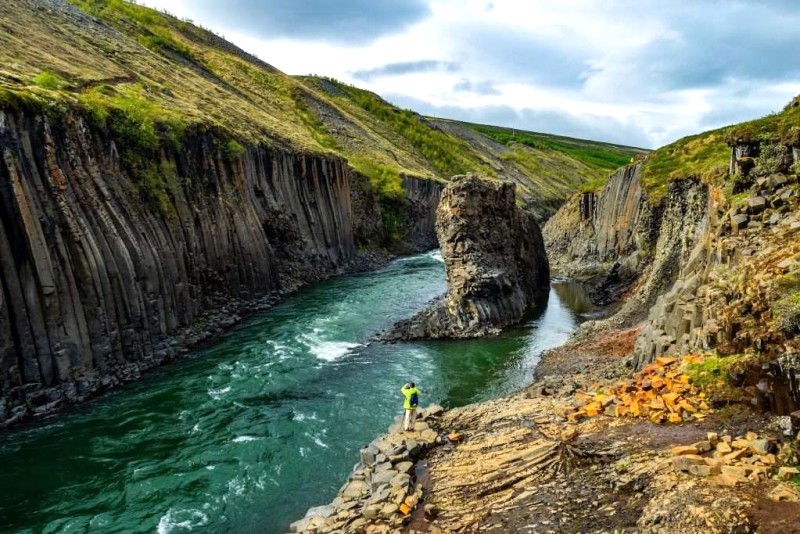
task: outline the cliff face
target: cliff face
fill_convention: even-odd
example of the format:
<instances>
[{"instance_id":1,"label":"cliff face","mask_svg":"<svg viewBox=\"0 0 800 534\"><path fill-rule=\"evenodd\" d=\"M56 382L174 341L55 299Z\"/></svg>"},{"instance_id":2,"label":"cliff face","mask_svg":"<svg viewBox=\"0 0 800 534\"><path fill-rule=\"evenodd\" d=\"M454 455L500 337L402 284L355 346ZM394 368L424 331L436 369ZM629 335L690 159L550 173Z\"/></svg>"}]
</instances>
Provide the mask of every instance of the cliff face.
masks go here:
<instances>
[{"instance_id":1,"label":"cliff face","mask_svg":"<svg viewBox=\"0 0 800 534\"><path fill-rule=\"evenodd\" d=\"M658 211L653 209L648 203L641 184L641 164L620 168L609 180L599 193L588 192L575 196L548 221L543 232L545 243L553 270L559 274L596 283L601 294L597 294L598 300L610 299L635 280L640 274L644 264L647 251L651 250L657 238Z\"/></svg>"},{"instance_id":2,"label":"cliff face","mask_svg":"<svg viewBox=\"0 0 800 534\"><path fill-rule=\"evenodd\" d=\"M346 161L334 157L312 156L253 145L233 157L218 149L219 140L209 133L186 134L180 147L162 148L148 167L152 172L131 174L120 155L124 148L74 112L53 121L42 113L0 111L0 395L0 425L9 424L28 415L46 413L66 402L76 402L121 382L137 378L141 371L174 358L181 349L237 321L239 316L303 285L348 269L356 256L356 242L365 240L353 218L380 210L366 183L355 195ZM434 187L407 182L408 198L399 200L401 210L433 214L438 199ZM418 227L408 229L406 237L419 248L431 240L422 216ZM351 195L370 199L354 214ZM385 233L381 221L372 226Z\"/></svg>"},{"instance_id":3,"label":"cliff face","mask_svg":"<svg viewBox=\"0 0 800 534\"><path fill-rule=\"evenodd\" d=\"M497 332L502 328L521 320L525 314L549 288L549 268L540 231L533 215L515 205L515 184L500 183L471 176L455 177L443 191L436 218L436 230L446 270L448 290L445 296L431 307L409 320L399 323L388 337L394 339L477 337Z\"/></svg>"},{"instance_id":4,"label":"cliff face","mask_svg":"<svg viewBox=\"0 0 800 534\"><path fill-rule=\"evenodd\" d=\"M694 247L703 239L709 223L709 199L708 186L696 180L673 181L669 184L667 194L658 204L650 205L641 184L641 164L621 169L613 175L599 194L585 193L572 199L545 225L544 236L551 264L559 274L589 280L594 286L594 299L601 303L614 302L625 292L630 291L615 315L607 321L617 326L643 319L658 297L672 286Z\"/></svg>"}]
</instances>

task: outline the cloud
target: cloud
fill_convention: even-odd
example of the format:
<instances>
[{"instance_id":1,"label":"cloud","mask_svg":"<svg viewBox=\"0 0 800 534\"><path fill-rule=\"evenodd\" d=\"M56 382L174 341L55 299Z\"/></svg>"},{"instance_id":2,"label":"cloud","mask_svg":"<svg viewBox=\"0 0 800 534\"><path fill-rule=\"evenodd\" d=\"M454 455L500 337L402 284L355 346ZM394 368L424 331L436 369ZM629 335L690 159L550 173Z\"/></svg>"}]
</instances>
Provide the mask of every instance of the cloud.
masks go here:
<instances>
[{"instance_id":1,"label":"cloud","mask_svg":"<svg viewBox=\"0 0 800 534\"><path fill-rule=\"evenodd\" d=\"M492 82L486 80L479 82L473 82L467 78L463 78L453 86L453 91L471 93L479 95L498 95L502 94L500 90L496 88Z\"/></svg>"},{"instance_id":2,"label":"cloud","mask_svg":"<svg viewBox=\"0 0 800 534\"><path fill-rule=\"evenodd\" d=\"M328 75L395 99L421 111L533 129L653 147L685 135L760 116L779 109L800 90L800 13L798 0L694 0L690 2L665 2L661 0L541 0L533 3L510 0L418 0L337 2L333 0L144 0L223 32L236 43L288 73Z\"/></svg>"},{"instance_id":3,"label":"cloud","mask_svg":"<svg viewBox=\"0 0 800 534\"><path fill-rule=\"evenodd\" d=\"M329 0L192 0L191 9L197 19L222 21L226 27L264 39L287 38L302 40L325 41L356 45L367 44L382 36L401 32L411 25L424 19L430 15L430 8L425 0L394 0L390 1L354 0L341 1Z\"/></svg>"},{"instance_id":4,"label":"cloud","mask_svg":"<svg viewBox=\"0 0 800 534\"><path fill-rule=\"evenodd\" d=\"M457 63L432 60L415 61L391 63L375 68L358 70L352 73L353 78L364 81L370 81L377 78L383 77L422 73L437 71L444 72L455 72L460 68Z\"/></svg>"},{"instance_id":5,"label":"cloud","mask_svg":"<svg viewBox=\"0 0 800 534\"><path fill-rule=\"evenodd\" d=\"M544 35L504 25L500 26L487 26L477 23L464 28L457 33L457 48L465 59L465 63L469 63L485 77L502 80L506 82L521 82L554 87L580 87L583 83L583 73L588 70L587 58L582 51L564 43L576 42L570 31L565 30L557 35Z\"/></svg>"}]
</instances>

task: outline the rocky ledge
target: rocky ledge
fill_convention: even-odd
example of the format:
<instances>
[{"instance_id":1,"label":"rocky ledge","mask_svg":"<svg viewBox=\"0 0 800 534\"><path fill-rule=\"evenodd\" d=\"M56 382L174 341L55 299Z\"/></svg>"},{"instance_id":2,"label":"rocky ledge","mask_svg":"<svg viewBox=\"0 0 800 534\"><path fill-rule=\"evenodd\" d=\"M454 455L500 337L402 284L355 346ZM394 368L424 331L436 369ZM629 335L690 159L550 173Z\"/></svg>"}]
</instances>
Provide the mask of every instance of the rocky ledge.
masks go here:
<instances>
[{"instance_id":1,"label":"rocky ledge","mask_svg":"<svg viewBox=\"0 0 800 534\"><path fill-rule=\"evenodd\" d=\"M426 450L451 438L457 441L458 435L444 436L440 434L439 419L444 412L440 406L433 405L421 411L412 432L401 431L399 416L387 434L380 436L360 451L360 460L335 498L330 504L309 509L304 518L291 524L288 531L292 533L364 532L392 532L402 527L410 518L409 514L422 500L424 489L422 481L418 479L416 461ZM434 512L429 508L425 508L428 514Z\"/></svg>"},{"instance_id":2,"label":"rocky ledge","mask_svg":"<svg viewBox=\"0 0 800 534\"><path fill-rule=\"evenodd\" d=\"M444 190L437 210L436 231L446 269L447 293L430 307L408 320L400 322L384 338L389 339L456 338L478 337L499 332L503 328L521 320L549 288L549 268L541 232L534 216L516 205L515 185L469 175L454 177Z\"/></svg>"}]
</instances>

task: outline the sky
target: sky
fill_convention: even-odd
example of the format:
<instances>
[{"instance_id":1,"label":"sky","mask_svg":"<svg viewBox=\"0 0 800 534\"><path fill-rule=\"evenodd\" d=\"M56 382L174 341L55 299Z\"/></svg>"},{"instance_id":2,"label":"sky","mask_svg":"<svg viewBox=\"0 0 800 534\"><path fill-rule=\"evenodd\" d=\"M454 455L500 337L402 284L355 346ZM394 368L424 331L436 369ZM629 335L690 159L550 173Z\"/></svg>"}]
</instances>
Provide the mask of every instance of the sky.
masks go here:
<instances>
[{"instance_id":1,"label":"sky","mask_svg":"<svg viewBox=\"0 0 800 534\"><path fill-rule=\"evenodd\" d=\"M780 111L800 90L800 0L733 1L699 0L307 0L143 0L145 4L191 20L215 32L288 74L314 74L328 76L375 92L396 105L429 115L654 148L691 134Z\"/></svg>"}]
</instances>

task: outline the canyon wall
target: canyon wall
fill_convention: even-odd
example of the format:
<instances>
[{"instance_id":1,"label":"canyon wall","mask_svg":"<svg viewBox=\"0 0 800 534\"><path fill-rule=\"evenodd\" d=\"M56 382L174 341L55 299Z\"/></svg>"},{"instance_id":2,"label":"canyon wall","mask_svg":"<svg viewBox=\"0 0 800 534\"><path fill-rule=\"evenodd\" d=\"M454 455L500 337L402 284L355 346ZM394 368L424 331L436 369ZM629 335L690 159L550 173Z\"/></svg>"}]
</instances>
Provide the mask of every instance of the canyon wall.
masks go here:
<instances>
[{"instance_id":1,"label":"canyon wall","mask_svg":"<svg viewBox=\"0 0 800 534\"><path fill-rule=\"evenodd\" d=\"M679 180L670 183L665 197L656 203L650 203L641 184L642 165L638 164L618 170L598 194L584 193L572 199L545 225L544 238L554 273L589 281L594 288L593 298L598 305L622 300L613 317L592 326L612 325L616 326L629 325L645 318L657 299L674 284L695 247L703 240L708 229L710 213L708 186L696 180Z\"/></svg>"},{"instance_id":2,"label":"canyon wall","mask_svg":"<svg viewBox=\"0 0 800 534\"><path fill-rule=\"evenodd\" d=\"M186 133L179 146L161 147L143 172L134 173L124 164L124 146L78 114L70 113L53 119L42 112L0 110L0 424L5 426L31 415L48 413L65 403L77 402L137 376L144 370L170 360L186 348L301 286L350 269L357 261L357 244L370 242L361 219L377 214L370 231L384 232L378 200L365 181L353 186L351 172L343 159L252 145L234 156L218 148L221 141L209 132ZM431 245L432 221L440 187L406 179L407 194L397 209L420 222L401 235L413 250ZM351 198L367 199L356 204Z\"/></svg>"}]
</instances>

